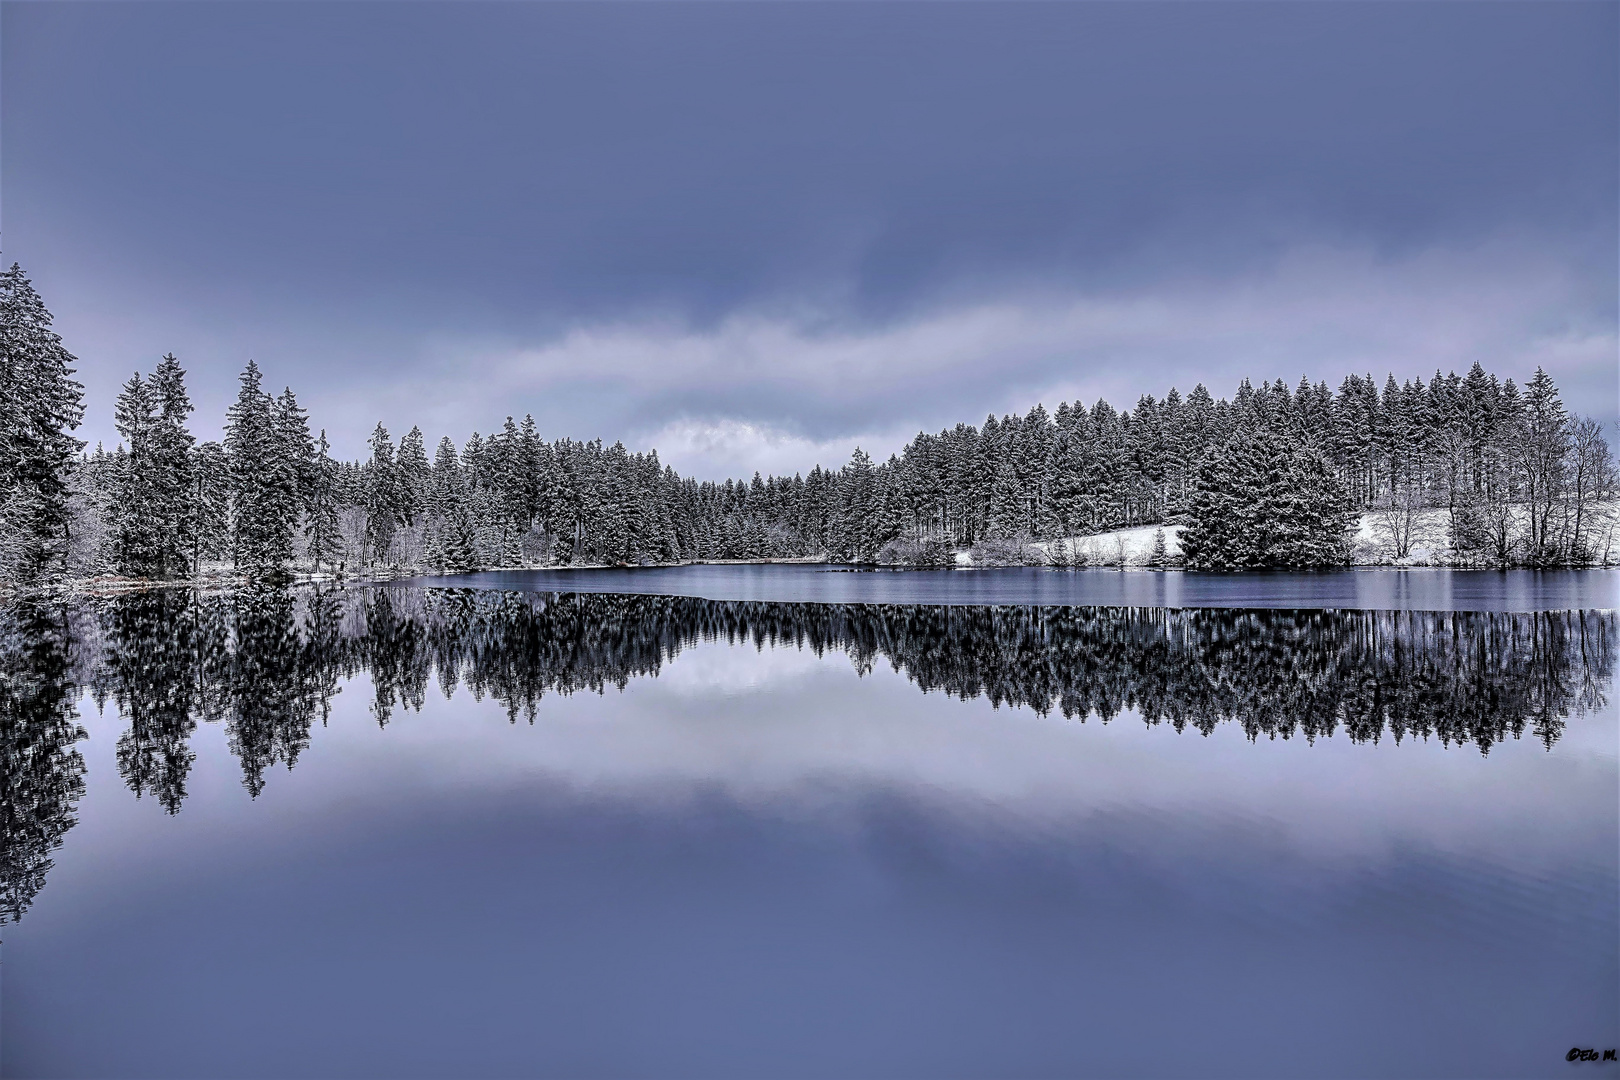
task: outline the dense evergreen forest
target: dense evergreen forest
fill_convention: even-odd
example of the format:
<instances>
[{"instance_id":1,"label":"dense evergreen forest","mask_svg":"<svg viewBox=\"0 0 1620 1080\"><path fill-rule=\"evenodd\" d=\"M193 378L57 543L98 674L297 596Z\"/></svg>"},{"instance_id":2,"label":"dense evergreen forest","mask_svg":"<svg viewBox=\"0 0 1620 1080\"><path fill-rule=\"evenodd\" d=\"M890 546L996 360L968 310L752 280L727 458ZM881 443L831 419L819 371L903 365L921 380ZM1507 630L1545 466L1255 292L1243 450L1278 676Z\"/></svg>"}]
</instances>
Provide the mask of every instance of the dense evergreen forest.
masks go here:
<instances>
[{"instance_id":1,"label":"dense evergreen forest","mask_svg":"<svg viewBox=\"0 0 1620 1080\"><path fill-rule=\"evenodd\" d=\"M291 590L257 586L213 595L178 589L143 591L110 600L19 604L0 609L0 806L6 842L0 861L0 920L19 917L41 884L85 786L76 702L82 688L129 724L116 746L117 767L131 791L179 812L195 754L190 742L199 722L222 723L250 793L261 792L272 765L294 766L345 681L365 672L372 688L371 714L384 726L399 709L420 709L434 684L447 696L459 685L532 722L545 695L599 692L657 673L683 650L705 641L844 652L863 676L884 661L921 689L1105 722L1132 709L1149 724L1208 734L1222 723L1240 724L1250 739L1347 737L1355 742L1423 738L1488 750L1527 733L1551 747L1572 715L1607 708L1619 622L1613 612L1468 613L780 604L623 595L561 595L386 587Z\"/></svg>"},{"instance_id":2,"label":"dense evergreen forest","mask_svg":"<svg viewBox=\"0 0 1620 1080\"><path fill-rule=\"evenodd\" d=\"M363 574L508 566L615 564L796 557L900 565L949 565L954 550L973 549L978 561L1080 565L1096 554L1068 539L1134 526L1178 526L1182 559L1189 568L1325 567L1352 562L1354 525L1367 514L1392 558L1440 548L1448 565L1572 566L1614 562L1616 468L1600 424L1569 415L1551 378L1541 370L1523 387L1481 369L1402 383L1351 374L1334 389L1321 382L1241 384L1231 398L1216 399L1202 386L1141 398L1132 409L1067 403L916 436L900 454L878 463L859 450L839 469L713 483L680 476L652 451L543 437L530 417L432 446L416 426L397 439L378 423L365 461L334 460L325 431L314 429L290 388L273 394L256 364L248 362L219 443L194 439L184 369L172 354L126 383L116 399L117 447L88 452L71 433L82 417L82 391L48 311L16 265L0 277L0 579L31 583L108 574L153 579L188 579L213 566L269 577L293 568ZM1168 562L1162 542L1150 562Z\"/></svg>"}]
</instances>

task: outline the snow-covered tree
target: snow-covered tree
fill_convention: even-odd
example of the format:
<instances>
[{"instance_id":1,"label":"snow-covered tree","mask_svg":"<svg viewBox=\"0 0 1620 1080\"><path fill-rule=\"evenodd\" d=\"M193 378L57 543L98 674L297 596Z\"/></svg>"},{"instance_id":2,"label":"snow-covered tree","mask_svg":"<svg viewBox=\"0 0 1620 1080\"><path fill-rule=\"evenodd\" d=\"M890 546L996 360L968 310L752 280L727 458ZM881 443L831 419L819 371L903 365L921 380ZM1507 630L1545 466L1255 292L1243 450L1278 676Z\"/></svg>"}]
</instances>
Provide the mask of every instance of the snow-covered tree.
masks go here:
<instances>
[{"instance_id":1,"label":"snow-covered tree","mask_svg":"<svg viewBox=\"0 0 1620 1080\"><path fill-rule=\"evenodd\" d=\"M75 457L85 444L71 435L83 418L83 386L73 379L75 360L52 329L52 317L18 264L14 263L0 274L0 575L26 583L42 583L63 575L70 540L69 487Z\"/></svg>"},{"instance_id":2,"label":"snow-covered tree","mask_svg":"<svg viewBox=\"0 0 1620 1080\"><path fill-rule=\"evenodd\" d=\"M149 384L156 412L150 435L150 459L154 472L152 484L162 527L157 553L158 573L165 578L179 577L195 569L199 512L195 492L193 451L196 441L188 426L193 407L185 386L185 372L172 352L165 355L155 369Z\"/></svg>"},{"instance_id":3,"label":"snow-covered tree","mask_svg":"<svg viewBox=\"0 0 1620 1080\"><path fill-rule=\"evenodd\" d=\"M279 404L261 389L262 374L256 364L250 360L239 379L239 395L227 413L224 447L230 462L232 506L232 555L238 567L256 574L279 572L292 557L292 539L297 520L298 444L298 424L302 416L288 393Z\"/></svg>"},{"instance_id":4,"label":"snow-covered tree","mask_svg":"<svg viewBox=\"0 0 1620 1080\"><path fill-rule=\"evenodd\" d=\"M323 427L315 444L305 525L306 552L318 572L323 563L336 561L342 552L339 512L339 474L337 465L330 456L330 445Z\"/></svg>"},{"instance_id":5,"label":"snow-covered tree","mask_svg":"<svg viewBox=\"0 0 1620 1080\"><path fill-rule=\"evenodd\" d=\"M395 453L391 437L380 421L374 430L370 440L372 455L367 465L365 504L367 527L367 546L372 562L386 562L391 557L394 538L402 519L403 504L396 469Z\"/></svg>"}]
</instances>

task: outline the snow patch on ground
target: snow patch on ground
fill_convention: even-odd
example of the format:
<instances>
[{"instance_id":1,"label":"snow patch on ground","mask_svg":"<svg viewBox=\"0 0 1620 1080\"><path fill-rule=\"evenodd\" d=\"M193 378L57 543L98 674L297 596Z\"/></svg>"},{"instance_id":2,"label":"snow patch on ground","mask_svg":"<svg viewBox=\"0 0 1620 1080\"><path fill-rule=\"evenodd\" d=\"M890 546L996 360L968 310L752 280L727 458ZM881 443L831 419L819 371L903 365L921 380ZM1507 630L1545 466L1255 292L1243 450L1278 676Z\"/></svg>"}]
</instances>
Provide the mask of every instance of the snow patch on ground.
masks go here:
<instances>
[{"instance_id":1,"label":"snow patch on ground","mask_svg":"<svg viewBox=\"0 0 1620 1080\"><path fill-rule=\"evenodd\" d=\"M1147 566L1151 563L1156 534L1162 529L1165 540L1165 554L1168 562L1177 563L1181 558L1180 533L1183 527L1179 525L1150 525L1089 535L1035 542L1028 545L1046 564L1054 562L1054 554L1072 553L1082 556L1084 566ZM968 567L977 565L970 551L956 551L955 558L957 566Z\"/></svg>"},{"instance_id":2,"label":"snow patch on ground","mask_svg":"<svg viewBox=\"0 0 1620 1080\"><path fill-rule=\"evenodd\" d=\"M1183 527L1179 525L1157 526L1147 526L1115 530L1090 536L1047 541L1037 545L1050 560L1055 553L1061 555L1060 545L1067 545L1067 550L1084 556L1086 565L1146 565L1151 561L1156 535L1162 530L1165 542L1165 555L1169 561L1179 561L1181 556L1180 535Z\"/></svg>"},{"instance_id":3,"label":"snow patch on ground","mask_svg":"<svg viewBox=\"0 0 1620 1080\"><path fill-rule=\"evenodd\" d=\"M1450 565L1449 512L1443 508L1418 512L1411 531L1411 541L1407 555L1397 558L1388 526L1376 511L1360 515L1350 541L1353 566L1445 566ZM1050 563L1062 544L1084 556L1084 565L1146 567L1151 564L1154 539L1161 526L1149 525L1057 540L1031 542L1025 547L1034 557L1026 561ZM1611 566L1620 558L1620 537L1603 544L1600 530L1616 528L1614 522L1620 518L1620 507L1603 503L1594 508L1594 534L1600 561L1606 551ZM1178 566L1181 560L1180 525L1164 525L1167 562ZM956 551L956 566L967 567L978 565L970 551Z\"/></svg>"}]
</instances>

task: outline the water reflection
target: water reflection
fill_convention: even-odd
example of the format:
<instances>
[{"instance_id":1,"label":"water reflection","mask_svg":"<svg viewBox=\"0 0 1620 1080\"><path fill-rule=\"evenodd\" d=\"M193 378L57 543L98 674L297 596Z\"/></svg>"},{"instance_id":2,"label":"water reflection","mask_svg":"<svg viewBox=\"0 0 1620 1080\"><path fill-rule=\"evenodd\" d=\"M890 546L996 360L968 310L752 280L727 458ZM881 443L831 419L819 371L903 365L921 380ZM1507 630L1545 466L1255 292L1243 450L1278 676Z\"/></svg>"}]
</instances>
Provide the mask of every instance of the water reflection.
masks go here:
<instances>
[{"instance_id":1,"label":"water reflection","mask_svg":"<svg viewBox=\"0 0 1620 1080\"><path fill-rule=\"evenodd\" d=\"M74 707L72 660L75 641L64 611L37 607L22 607L0 612L0 922L19 919L41 887L52 865L52 854L76 820L75 805L84 792L85 761L73 744L86 737Z\"/></svg>"},{"instance_id":2,"label":"water reflection","mask_svg":"<svg viewBox=\"0 0 1620 1080\"><path fill-rule=\"evenodd\" d=\"M252 590L211 596L170 589L74 606L16 608L0 613L0 735L3 739L3 915L18 919L40 887L85 786L73 699L86 686L102 708L110 702L129 725L117 744L118 771L137 797L150 795L172 813L184 804L197 722L222 723L250 794L259 794L271 765L295 765L344 680L366 672L373 690L372 715L385 726L398 709L421 709L433 684L447 696L459 685L500 702L513 720L532 717L545 694L599 693L651 674L701 640L845 653L862 674L885 662L921 688L1083 720L1134 711L1151 724L1210 734L1221 723L1239 724L1251 739L1344 736L1355 742L1420 737L1480 750L1528 733L1551 748L1572 716L1607 705L1617 618L1612 612L1451 612L792 604L712 601L687 597L377 588L346 590Z\"/></svg>"}]
</instances>

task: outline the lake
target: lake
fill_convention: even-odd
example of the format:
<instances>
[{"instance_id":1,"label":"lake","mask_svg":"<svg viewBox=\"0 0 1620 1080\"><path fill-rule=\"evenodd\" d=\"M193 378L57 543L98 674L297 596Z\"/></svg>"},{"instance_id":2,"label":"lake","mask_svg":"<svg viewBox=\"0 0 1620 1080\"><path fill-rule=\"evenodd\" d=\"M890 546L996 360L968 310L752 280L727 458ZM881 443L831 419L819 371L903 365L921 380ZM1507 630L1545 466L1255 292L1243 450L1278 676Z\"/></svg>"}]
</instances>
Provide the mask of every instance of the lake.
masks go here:
<instances>
[{"instance_id":1,"label":"lake","mask_svg":"<svg viewBox=\"0 0 1620 1080\"><path fill-rule=\"evenodd\" d=\"M1343 608L1412 610L1509 611L1604 609L1620 607L1620 570L1547 571L1517 570L1377 569L1308 572L1272 571L1236 574L1097 569L1065 572L1032 567L961 570L909 570L836 568L817 564L704 564L675 567L560 569L477 573L448 578L415 579L400 584L563 592L595 592L692 596L714 600L852 603L1287 608Z\"/></svg>"},{"instance_id":2,"label":"lake","mask_svg":"<svg viewBox=\"0 0 1620 1080\"><path fill-rule=\"evenodd\" d=\"M1399 571L1229 577L1109 571L836 572L824 567L532 572L327 589L156 592L0 610L0 715L5 743L4 930L0 1070L6 1076L1517 1076L1562 1074L1569 1048L1620 1045L1620 721L1612 691L1620 629L1613 573L1518 574Z\"/></svg>"}]
</instances>

